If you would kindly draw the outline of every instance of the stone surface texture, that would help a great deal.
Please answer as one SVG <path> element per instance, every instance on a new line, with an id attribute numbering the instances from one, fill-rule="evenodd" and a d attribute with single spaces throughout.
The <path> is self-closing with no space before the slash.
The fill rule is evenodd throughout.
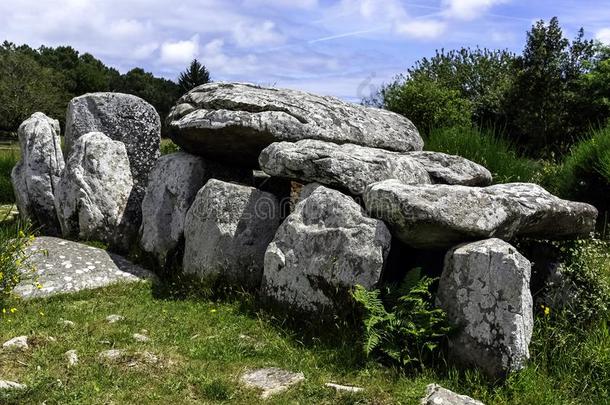
<path id="1" fill-rule="evenodd" d="M 305 311 L 314 311 L 329 308 L 333 311 L 343 304 L 348 290 L 358 284 L 372 289 L 379 281 L 391 243 L 391 234 L 382 221 L 367 217 L 363 210 L 352 198 L 337 191 L 313 183 L 304 188 L 301 195 L 301 200 L 279 228 L 265 255 L 265 265 L 263 281 L 263 293 L 276 302 L 290 305 Z"/>
<path id="2" fill-rule="evenodd" d="M 406 244 L 419 248 L 436 248 L 449 247 L 462 242 L 493 237 L 509 240 L 517 235 L 545 239 L 555 239 L 585 237 L 594 231 L 597 214 L 597 210 L 588 204 L 559 199 L 537 185 L 525 183 L 501 184 L 482 188 L 450 185 L 407 185 L 395 180 L 388 180 L 370 185 L 364 195 L 364 199 L 367 210 L 371 216 L 384 220 L 390 226 L 394 235 Z"/>
<path id="3" fill-rule="evenodd" d="M 447 253 L 443 272 L 439 284 L 437 295 L 437 305 L 447 313 L 448 320 L 459 328 L 458 332 L 450 338 L 449 353 L 458 363 L 468 366 L 475 366 L 492 377 L 502 377 L 513 371 L 521 370 L 529 358 L 529 344 L 531 339 L 533 326 L 533 306 L 530 288 L 531 263 L 509 244 L 496 238 L 460 245 Z"/>
<path id="4" fill-rule="evenodd" d="M 19 336 L 14 338 L 13 338 L 3 343 L 2 347 L 3 349 L 16 350 L 25 350 L 29 348 L 28 341 L 28 337 L 26 336 Z"/>
<path id="5" fill-rule="evenodd" d="M 139 225 L 130 221 L 126 214 L 128 202 L 134 184 L 130 173 L 128 156 L 124 144 L 118 141 L 114 141 L 100 132 L 82 135 L 74 144 L 71 153 L 56 192 L 56 206 L 63 234 L 67 237 L 77 237 L 83 240 L 95 240 L 105 242 L 124 250 L 128 250 L 131 242 L 137 233 Z"/>
<path id="6" fill-rule="evenodd" d="M 406 155 L 415 160 L 425 167 L 434 183 L 470 186 L 489 186 L 492 182 L 492 176 L 488 169 L 480 165 L 462 157 L 438 152 L 424 151 L 408 152 Z"/>
<path id="7" fill-rule="evenodd" d="M 303 373 L 296 373 L 274 367 L 271 368 L 264 368 L 250 371 L 245 373 L 241 378 L 242 383 L 249 387 L 256 388 L 262 390 L 261 398 L 265 399 L 275 394 L 282 392 L 295 385 L 305 380 Z"/>
<path id="8" fill-rule="evenodd" d="M 58 121 L 47 117 L 44 113 L 37 112 L 21 124 L 18 130 L 18 134 L 21 152 L 21 158 L 12 170 L 11 179 L 18 208 L 23 219 L 30 219 L 40 230 L 44 234 L 57 235 L 61 233 L 54 202 L 56 189 L 65 165 L 60 142 L 60 129 Z"/>
<path id="9" fill-rule="evenodd" d="M 245 179 L 252 176 L 251 172 L 243 169 L 227 167 L 211 161 L 207 161 L 200 157 L 181 152 L 177 152 L 159 158 L 151 173 L 145 196 L 142 203 L 143 219 L 142 223 L 140 244 L 144 251 L 151 253 L 161 267 L 168 265 L 168 256 L 172 256 L 174 251 L 183 244 L 185 217 L 198 192 L 210 178 L 231 179 Z"/>
<path id="10" fill-rule="evenodd" d="M 296 142 L 275 142 L 263 150 L 259 158 L 259 163 L 263 171 L 272 176 L 294 179 L 310 183 L 315 182 L 347 191 L 354 195 L 361 195 L 369 184 L 384 180 L 396 179 L 406 184 L 430 184 L 431 180 L 424 166 L 414 159 L 405 154 L 351 144 L 344 144 L 340 145 L 329 142 L 313 140 L 304 140 Z"/>
<path id="11" fill-rule="evenodd" d="M 442 387 L 436 384 L 431 384 L 427 386 L 426 395 L 420 402 L 421 405 L 484 405 L 483 403 L 468 396 L 458 394 Z"/>
<path id="12" fill-rule="evenodd" d="M 23 268 L 25 278 L 14 290 L 17 295 L 26 298 L 42 297 L 52 295 L 102 287 L 117 283 L 135 282 L 145 279 L 154 279 L 154 275 L 146 270 L 134 265 L 122 257 L 94 247 L 53 237 L 37 237 L 27 250 L 29 264 Z M 30 273 L 30 265 L 37 270 L 33 280 Z M 36 279 L 43 287 L 38 289 L 35 284 Z"/>
<path id="13" fill-rule="evenodd" d="M 203 280 L 213 283 L 219 280 L 247 288 L 259 288 L 263 270 L 263 260 L 267 246 L 272 239 L 279 225 L 280 206 L 275 196 L 252 187 L 210 179 L 198 193 L 186 216 L 185 227 L 185 250 L 183 262 L 184 273 L 196 275 Z"/>
<path id="14" fill-rule="evenodd" d="M 297 141 L 303 139 L 314 139 L 338 143 L 349 143 L 398 151 L 422 150 L 423 142 L 416 128 L 407 118 L 388 111 L 347 103 L 335 98 L 315 95 L 294 90 L 261 87 L 249 84 L 216 82 L 197 87 L 180 98 L 167 119 L 172 139 L 188 152 L 216 159 L 230 159 L 252 167 L 256 167 L 259 152 L 274 141 Z"/>

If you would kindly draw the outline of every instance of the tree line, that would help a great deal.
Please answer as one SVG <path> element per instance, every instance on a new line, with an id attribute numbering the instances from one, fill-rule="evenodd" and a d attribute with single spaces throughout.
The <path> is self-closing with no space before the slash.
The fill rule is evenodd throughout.
<path id="1" fill-rule="evenodd" d="M 610 117 L 610 48 L 598 42 L 586 39 L 582 28 L 572 41 L 565 37 L 557 18 L 553 18 L 547 23 L 538 20 L 527 33 L 524 50 L 520 55 L 504 50 L 497 50 L 464 48 L 450 51 L 440 50 L 432 58 L 423 58 L 365 102 L 408 116 L 425 134 L 436 128 L 456 126 L 475 126 L 500 132 L 525 153 L 536 158 L 548 158 L 562 154 L 594 128 L 605 125 Z"/>
<path id="2" fill-rule="evenodd" d="M 113 68 L 109 67 L 89 53 L 81 53 L 69 46 L 50 47 L 44 46 L 34 49 L 27 45 L 19 45 L 6 41 L 0 45 L 0 132 L 14 133 L 22 121 L 34 112 L 41 111 L 54 118 L 59 119 L 63 127 L 65 112 L 68 103 L 72 98 L 89 92 L 110 91 L 132 94 L 142 98 L 154 106 L 159 113 L 163 122 L 177 99 L 186 92 L 196 86 L 210 81 L 210 75 L 206 68 L 195 59 L 186 70 L 180 74 L 178 82 L 157 77 L 141 68 L 136 67 L 124 74 Z"/>

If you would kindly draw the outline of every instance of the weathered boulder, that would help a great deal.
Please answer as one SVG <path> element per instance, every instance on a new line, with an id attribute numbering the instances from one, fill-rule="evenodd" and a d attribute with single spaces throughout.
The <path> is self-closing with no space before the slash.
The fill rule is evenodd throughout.
<path id="1" fill-rule="evenodd" d="M 212 284 L 219 280 L 242 287 L 251 289 L 259 287 L 263 271 L 263 262 L 265 251 L 279 225 L 279 204 L 274 195 L 250 187 L 211 179 L 199 191 L 186 215 L 184 234 L 185 246 L 183 265 L 183 273 L 196 275 L 203 280 Z"/>
<path id="2" fill-rule="evenodd" d="M 178 152 L 163 156 L 158 159 L 151 173 L 145 196 L 142 203 L 142 216 L 141 239 L 140 243 L 143 250 L 154 255 L 160 266 L 165 266 L 175 250 L 179 248 L 183 242 L 184 223 L 187 212 L 195 198 L 196 194 L 210 178 L 233 180 L 246 179 L 253 176 L 250 171 L 239 168 L 226 167 L 214 162 L 207 161 L 200 157 L 182 152 Z"/>
<path id="3" fill-rule="evenodd" d="M 92 132 L 79 137 L 74 144 L 56 192 L 56 206 L 60 223 L 64 236 L 78 237 L 83 240 L 95 240 L 108 243 L 122 250 L 128 250 L 130 242 L 137 233 L 139 225 L 125 220 L 124 216 L 133 185 L 133 181 L 129 167 L 129 161 L 125 146 L 122 142 L 112 140 L 102 133 Z"/>
<path id="4" fill-rule="evenodd" d="M 583 203 L 567 201 L 554 196 L 538 185 L 525 183 L 514 183 L 497 185 L 481 188 L 452 185 L 407 185 L 395 180 L 389 180 L 370 185 L 364 195 L 364 199 L 367 210 L 371 216 L 381 219 L 388 223 L 394 234 L 403 242 L 417 248 L 449 247 L 465 241 L 494 237 L 508 240 L 516 236 L 527 236 L 545 239 L 588 236 L 594 229 L 597 211 L 593 206 Z"/>
<path id="5" fill-rule="evenodd" d="M 427 171 L 434 183 L 470 186 L 489 186 L 492 182 L 492 174 L 484 167 L 460 156 L 445 154 L 445 153 L 426 151 L 416 151 L 405 154 L 411 158 L 419 162 Z"/>
<path id="6" fill-rule="evenodd" d="M 530 289 L 531 263 L 511 245 L 499 239 L 494 238 L 458 246 L 447 253 L 443 272 L 439 284 L 437 295 L 437 305 L 447 313 L 448 320 L 459 328 L 458 332 L 450 338 L 449 353 L 459 364 L 478 367 L 491 377 L 504 377 L 507 373 L 523 368 L 529 357 L 528 347 L 531 339 L 533 326 L 533 305 Z"/>
<path id="7" fill-rule="evenodd" d="M 484 405 L 483 403 L 468 396 L 458 394 L 442 387 L 436 384 L 429 384 L 426 389 L 426 393 L 425 397 L 421 399 L 420 404 L 423 405 Z"/>
<path id="8" fill-rule="evenodd" d="M 352 195 L 361 195 L 368 185 L 382 180 L 395 179 L 407 184 L 427 184 L 431 183 L 430 177 L 424 167 L 416 160 L 405 154 L 351 144 L 339 144 L 314 140 L 303 140 L 296 142 L 281 142 L 273 143 L 262 151 L 259 159 L 259 163 L 263 171 L 272 176 L 301 180 L 305 182 L 315 182 L 349 191 Z"/>
<path id="9" fill-rule="evenodd" d="M 18 130 L 18 134 L 21 151 L 21 159 L 12 170 L 11 179 L 18 208 L 23 219 L 30 219 L 35 226 L 40 227 L 42 234 L 56 235 L 60 233 L 60 228 L 54 204 L 55 193 L 64 165 L 64 160 L 61 149 L 59 121 L 47 117 L 44 113 L 37 112 L 21 124 Z"/>
<path id="10" fill-rule="evenodd" d="M 141 222 L 141 203 L 144 196 L 150 172 L 160 154 L 161 125 L 159 116 L 153 106 L 136 96 L 119 93 L 103 92 L 87 94 L 72 99 L 68 106 L 66 121 L 65 146 L 68 158 L 77 139 L 90 132 L 101 132 L 113 140 L 122 142 L 125 146 L 129 162 L 129 166 L 133 180 L 133 186 L 125 216 L 126 221 L 139 227 Z"/>
<path id="11" fill-rule="evenodd" d="M 265 265 L 263 279 L 263 293 L 277 303 L 285 303 L 303 311 L 332 310 L 340 308 L 352 287 L 359 285 L 369 288 L 374 287 L 379 281 L 391 243 L 391 234 L 383 222 L 367 217 L 362 208 L 351 198 L 337 191 L 315 184 L 310 184 L 303 189 L 300 201 L 279 228 L 265 255 Z"/>
<path id="12" fill-rule="evenodd" d="M 415 126 L 406 118 L 388 111 L 347 103 L 332 97 L 324 97 L 294 90 L 261 87 L 249 84 L 219 82 L 202 85 L 192 90 L 179 100 L 168 116 L 168 122 L 172 139 L 186 151 L 214 159 L 231 159 L 242 164 L 256 167 L 259 153 L 272 142 L 283 141 L 297 141 L 303 139 L 315 139 L 338 143 L 349 143 L 398 151 L 422 150 L 423 142 Z"/>

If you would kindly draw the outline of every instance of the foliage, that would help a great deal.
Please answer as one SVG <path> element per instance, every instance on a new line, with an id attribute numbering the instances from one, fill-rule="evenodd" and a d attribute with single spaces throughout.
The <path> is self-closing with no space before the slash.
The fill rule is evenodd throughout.
<path id="1" fill-rule="evenodd" d="M 166 138 L 161 140 L 160 149 L 161 155 L 165 155 L 177 152 L 180 150 L 180 147 L 174 143 L 171 139 Z"/>
<path id="2" fill-rule="evenodd" d="M 19 149 L 15 148 L 9 148 L 5 149 L 0 149 L 0 204 L 10 204 L 15 202 L 15 198 L 11 180 L 11 173 L 13 168 L 19 159 Z"/>
<path id="3" fill-rule="evenodd" d="M 26 249 L 32 238 L 29 232 L 29 226 L 18 222 L 11 224 L 4 223 L 7 219 L 9 214 L 8 212 L 2 220 L 3 224 L 0 227 L 0 309 L 2 309 L 0 316 L 6 316 L 7 312 L 6 305 L 8 299 L 11 295 L 14 288 L 21 280 L 23 276 L 21 270 L 27 266 L 27 260 L 28 256 Z"/>
<path id="4" fill-rule="evenodd" d="M 425 359 L 436 350 L 441 340 L 450 330 L 442 310 L 434 308 L 430 291 L 431 284 L 436 280 L 421 275 L 420 269 L 413 269 L 407 275 L 397 290 L 386 295 L 385 302 L 380 297 L 380 290 L 367 291 L 363 286 L 357 286 L 353 292 L 353 298 L 364 308 L 364 352 L 369 355 L 375 352 L 401 367 L 423 366 Z"/>
<path id="5" fill-rule="evenodd" d="M 541 168 L 541 163 L 519 156 L 511 143 L 489 130 L 482 130 L 475 128 L 453 127 L 433 130 L 425 140 L 425 148 L 428 150 L 447 153 L 464 157 L 482 165 L 491 171 L 495 183 L 518 182 L 527 182 L 535 179 Z"/>
<path id="6" fill-rule="evenodd" d="M 211 81 L 209 72 L 205 66 L 200 63 L 197 59 L 193 59 L 193 60 L 187 69 L 179 75 L 178 84 L 183 92 L 185 93 L 198 86 L 207 83 Z"/>

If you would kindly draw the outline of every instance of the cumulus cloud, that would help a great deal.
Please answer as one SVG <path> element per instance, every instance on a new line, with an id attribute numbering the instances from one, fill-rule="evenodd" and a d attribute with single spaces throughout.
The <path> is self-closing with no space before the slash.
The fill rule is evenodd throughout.
<path id="1" fill-rule="evenodd" d="M 199 35 L 195 34 L 190 40 L 183 40 L 174 42 L 170 41 L 166 41 L 161 45 L 160 54 L 160 58 L 161 62 L 170 65 L 177 65 L 181 66 L 189 63 L 194 58 L 198 57 L 199 49 Z"/>
<path id="2" fill-rule="evenodd" d="M 398 33 L 414 38 L 427 39 L 433 39 L 439 37 L 445 32 L 447 25 L 445 22 L 436 20 L 416 20 L 399 24 L 395 28 Z"/>
<path id="3" fill-rule="evenodd" d="M 263 45 L 271 46 L 283 43 L 285 38 L 281 34 L 276 31 L 276 26 L 274 22 L 267 20 L 260 24 L 253 22 L 242 22 L 236 25 L 233 31 L 234 38 L 238 46 L 243 47 L 247 47 Z"/>
<path id="4" fill-rule="evenodd" d="M 595 36 L 596 38 L 597 39 L 605 44 L 610 45 L 610 28 L 604 28 L 602 29 L 598 30 Z"/>
<path id="5" fill-rule="evenodd" d="M 443 5 L 446 9 L 446 15 L 455 18 L 465 20 L 473 20 L 483 15 L 492 7 L 498 4 L 505 3 L 509 0 L 443 0 Z"/>

